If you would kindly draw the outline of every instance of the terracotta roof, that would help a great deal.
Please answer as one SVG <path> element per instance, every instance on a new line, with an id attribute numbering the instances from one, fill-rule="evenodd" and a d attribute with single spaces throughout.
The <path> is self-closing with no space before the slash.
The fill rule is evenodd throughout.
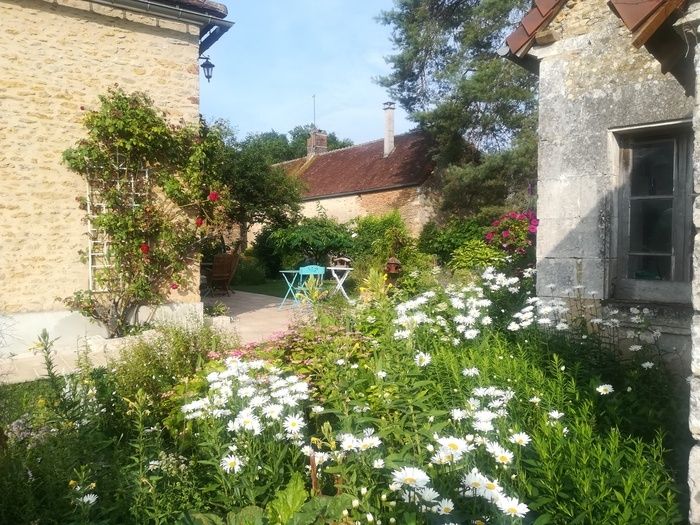
<path id="1" fill-rule="evenodd" d="M 224 4 L 211 0 L 156 0 L 156 3 L 160 3 L 166 5 L 170 5 L 207 14 L 220 18 L 225 18 L 228 13 L 228 9 Z"/>
<path id="2" fill-rule="evenodd" d="M 634 32 L 634 44 L 638 47 L 644 45 L 658 28 L 672 13 L 681 8 L 686 0 L 609 0 L 609 4 L 613 10 L 630 30 Z M 506 45 L 510 54 L 517 57 L 523 57 L 534 43 L 538 33 L 547 27 L 565 4 L 567 0 L 535 0 L 534 5 L 524 16 L 516 28 L 506 39 Z"/>
<path id="3" fill-rule="evenodd" d="M 395 136 L 395 148 L 389 156 L 384 157 L 384 139 L 371 142 L 285 162 L 279 164 L 287 174 L 299 177 L 306 186 L 303 198 L 306 200 L 350 194 L 364 193 L 381 190 L 420 185 L 429 177 L 435 167 L 431 157 L 432 141 L 427 134 L 419 131 Z"/>

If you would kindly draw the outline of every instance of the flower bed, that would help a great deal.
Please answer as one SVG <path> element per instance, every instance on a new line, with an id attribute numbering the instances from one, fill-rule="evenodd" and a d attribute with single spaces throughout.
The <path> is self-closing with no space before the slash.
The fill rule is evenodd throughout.
<path id="1" fill-rule="evenodd" d="M 619 318 L 602 318 L 591 324 L 570 313 L 563 303 L 529 298 L 531 272 L 519 279 L 488 269 L 477 282 L 434 287 L 410 297 L 377 284 L 363 288 L 363 301 L 340 314 L 326 307 L 318 309 L 315 323 L 264 345 L 233 349 L 211 335 L 183 333 L 124 354 L 111 372 L 86 369 L 55 392 L 41 410 L 5 429 L 8 439 L 0 457 L 0 487 L 8 497 L 0 507 L 0 522 L 37 519 L 49 523 L 401 523 L 673 523 L 682 521 L 673 476 L 664 461 L 664 445 L 657 432 L 674 430 L 670 383 L 643 314 L 632 312 L 634 328 L 621 334 Z M 167 347 L 177 348 L 185 365 L 175 367 Z M 614 347 L 625 339 L 624 356 Z"/>

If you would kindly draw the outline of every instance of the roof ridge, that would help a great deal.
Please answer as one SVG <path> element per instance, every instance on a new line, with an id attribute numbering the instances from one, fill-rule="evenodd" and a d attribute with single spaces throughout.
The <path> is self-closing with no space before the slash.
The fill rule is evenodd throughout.
<path id="1" fill-rule="evenodd" d="M 385 140 L 381 138 L 357 144 L 355 144 L 341 148 L 339 148 L 316 154 L 315 156 L 324 156 L 339 152 L 345 151 L 354 148 L 366 146 L 378 142 Z M 297 161 L 308 158 L 308 156 L 304 156 L 273 164 L 273 166 L 280 166 Z M 425 133 L 424 131 L 419 129 L 416 129 L 403 133 L 395 135 L 395 138 L 408 135 Z"/>

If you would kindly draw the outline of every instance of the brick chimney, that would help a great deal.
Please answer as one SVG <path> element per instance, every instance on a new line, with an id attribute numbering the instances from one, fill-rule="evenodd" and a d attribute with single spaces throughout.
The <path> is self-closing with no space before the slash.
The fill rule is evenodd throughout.
<path id="1" fill-rule="evenodd" d="M 327 152 L 328 149 L 327 144 L 327 135 L 323 130 L 313 129 L 310 134 L 309 138 L 307 140 L 307 157 L 310 157 L 314 155 Z"/>
<path id="2" fill-rule="evenodd" d="M 394 137 L 395 133 L 394 128 L 394 117 L 395 103 L 390 101 L 383 104 L 385 119 L 384 142 L 384 158 L 388 157 L 392 153 L 395 148 L 394 143 Z"/>

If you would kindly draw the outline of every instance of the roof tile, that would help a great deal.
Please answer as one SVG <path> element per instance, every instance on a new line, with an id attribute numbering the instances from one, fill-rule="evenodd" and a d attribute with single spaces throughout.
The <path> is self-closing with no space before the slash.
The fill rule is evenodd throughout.
<path id="1" fill-rule="evenodd" d="M 279 164 L 287 174 L 298 176 L 307 187 L 302 198 L 309 199 L 356 193 L 361 193 L 422 184 L 435 169 L 431 154 L 433 143 L 427 134 L 419 131 L 395 136 L 395 150 L 385 158 L 383 152 L 384 144 L 382 139 L 368 143 L 332 151 L 308 158 L 301 158 Z"/>
<path id="2" fill-rule="evenodd" d="M 611 0 L 610 2 L 614 10 L 622 20 L 629 30 L 635 31 L 643 21 L 649 17 L 666 0 Z"/>

